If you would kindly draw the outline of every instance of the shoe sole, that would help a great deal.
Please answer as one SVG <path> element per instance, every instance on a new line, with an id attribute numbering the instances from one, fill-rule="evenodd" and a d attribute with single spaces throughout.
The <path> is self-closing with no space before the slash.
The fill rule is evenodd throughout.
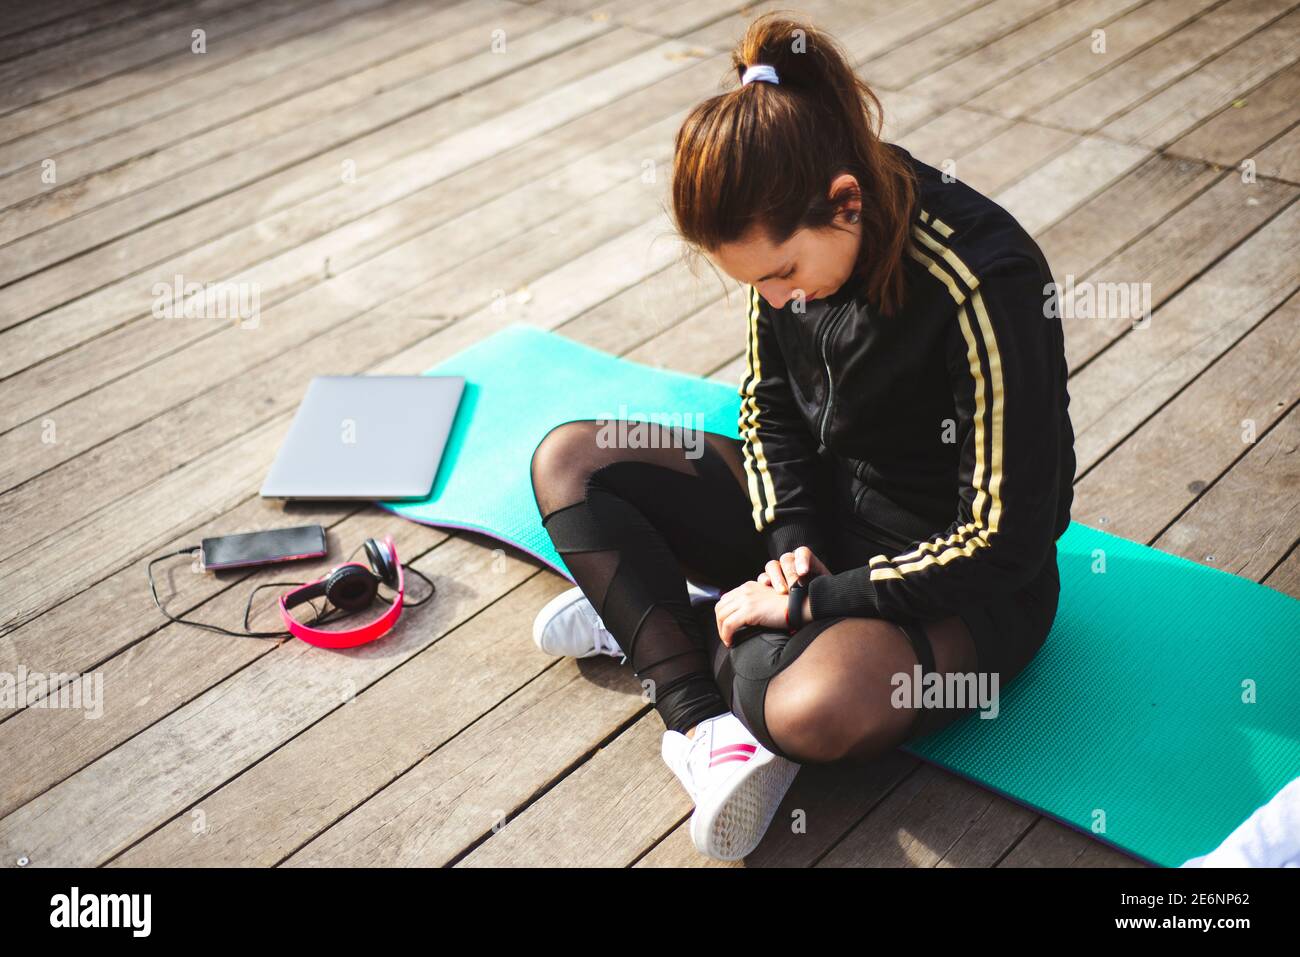
<path id="1" fill-rule="evenodd" d="M 712 800 L 708 807 L 698 806 L 691 817 L 691 836 L 696 849 L 709 857 L 726 861 L 740 860 L 752 852 L 761 841 L 783 799 L 799 770 L 800 765 L 765 750 L 761 756 L 756 755 L 728 784 L 725 791 Z"/>

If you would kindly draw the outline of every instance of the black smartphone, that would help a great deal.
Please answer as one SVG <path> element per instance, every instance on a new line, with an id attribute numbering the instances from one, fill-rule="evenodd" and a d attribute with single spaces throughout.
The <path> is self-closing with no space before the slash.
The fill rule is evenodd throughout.
<path id="1" fill-rule="evenodd" d="M 205 570 L 219 570 L 255 566 L 325 556 L 327 552 L 325 530 L 319 524 L 206 538 L 202 540 L 200 550 L 201 567 Z"/>

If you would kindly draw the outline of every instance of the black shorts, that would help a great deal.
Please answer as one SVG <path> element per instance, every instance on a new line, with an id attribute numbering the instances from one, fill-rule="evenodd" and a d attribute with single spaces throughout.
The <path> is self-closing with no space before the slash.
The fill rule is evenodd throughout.
<path id="1" fill-rule="evenodd" d="M 782 755 L 767 728 L 764 709 L 768 684 L 789 665 L 825 630 L 844 618 L 817 619 L 792 634 L 756 628 L 739 629 L 730 649 L 716 639 L 716 624 L 709 604 L 699 611 L 702 628 L 709 634 L 714 676 L 729 708 L 769 750 Z M 1043 645 L 1054 621 L 1059 593 L 1059 575 L 1054 548 L 1039 577 L 1017 593 L 958 611 L 970 631 L 977 653 L 976 671 L 997 673 L 999 690 L 1004 689 L 1022 672 Z M 926 675 L 934 671 L 934 654 L 922 620 L 908 619 L 893 622 L 909 640 Z M 929 724 L 918 720 L 907 740 L 911 741 L 931 733 Z M 883 553 L 883 547 L 869 554 Z"/>
<path id="2" fill-rule="evenodd" d="M 956 611 L 971 633 L 977 656 L 976 672 L 997 673 L 999 689 L 1004 688 L 1024 670 L 1046 641 L 1056 615 L 1060 586 L 1055 544 L 1037 577 L 1019 591 Z M 764 713 L 767 685 L 805 650 L 819 634 L 843 618 L 820 619 L 809 623 L 792 635 L 758 628 L 740 629 L 730 649 L 718 641 L 710 605 L 707 614 L 701 613 L 701 623 L 709 637 L 714 675 L 726 703 L 759 740 L 772 751 L 782 754 L 767 730 Z M 834 555 L 823 558 L 833 572 L 866 564 L 877 554 L 898 554 L 915 541 L 931 538 L 947 526 L 936 525 L 865 489 L 845 464 L 828 459 L 827 508 L 832 519 L 826 526 L 835 533 Z M 926 675 L 935 670 L 934 654 L 923 622 L 917 618 L 892 621 L 909 640 Z M 918 720 L 908 741 L 930 734 L 930 723 Z M 874 527 L 886 534 L 874 536 L 867 530 Z"/>

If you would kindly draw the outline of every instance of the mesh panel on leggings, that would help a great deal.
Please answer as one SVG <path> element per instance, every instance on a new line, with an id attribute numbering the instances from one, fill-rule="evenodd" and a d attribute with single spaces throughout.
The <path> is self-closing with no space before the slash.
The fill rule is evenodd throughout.
<path id="1" fill-rule="evenodd" d="M 557 438 L 544 442 L 534 463 L 534 488 L 548 534 L 576 581 L 624 652 L 638 678 L 646 682 L 667 728 L 684 732 L 702 719 L 728 711 L 712 675 L 701 626 L 692 611 L 682 566 L 657 524 L 644 513 L 651 502 L 672 504 L 674 483 L 684 483 L 683 493 L 699 482 L 695 461 L 684 454 L 681 438 L 665 428 L 660 434 L 660 448 L 605 448 L 600 445 L 598 423 L 568 423 Z"/>

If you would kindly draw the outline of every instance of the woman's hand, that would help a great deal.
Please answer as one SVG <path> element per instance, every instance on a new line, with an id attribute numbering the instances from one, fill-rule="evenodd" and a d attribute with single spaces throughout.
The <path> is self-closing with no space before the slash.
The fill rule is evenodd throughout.
<path id="1" fill-rule="evenodd" d="M 809 579 L 818 575 L 830 574 L 829 570 L 811 551 L 807 546 L 800 546 L 793 551 L 784 553 L 779 560 L 770 560 L 756 580 L 759 584 L 768 585 L 781 594 L 788 594 L 789 588 L 795 581 L 802 578 L 806 584 Z"/>
<path id="2" fill-rule="evenodd" d="M 727 647 L 732 647 L 735 632 L 743 627 L 751 625 L 786 631 L 788 595 L 778 592 L 769 585 L 751 581 L 743 584 L 721 596 L 715 606 L 715 614 L 720 638 Z"/>

